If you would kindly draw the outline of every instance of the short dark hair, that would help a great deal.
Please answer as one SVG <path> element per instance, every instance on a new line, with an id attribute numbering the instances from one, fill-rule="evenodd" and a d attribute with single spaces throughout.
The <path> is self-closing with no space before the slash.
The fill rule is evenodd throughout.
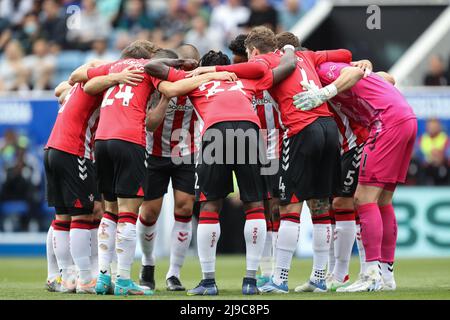
<path id="1" fill-rule="evenodd" d="M 246 57 L 247 57 L 246 49 L 245 45 L 245 41 L 247 37 L 247 35 L 245 34 L 240 34 L 233 40 L 231 42 L 228 47 L 232 52 L 235 55 Z"/>
<path id="2" fill-rule="evenodd" d="M 281 49 L 286 45 L 291 45 L 297 48 L 301 47 L 301 44 L 299 38 L 294 34 L 290 32 L 282 32 L 276 35 L 276 37 L 277 49 Z"/>
<path id="3" fill-rule="evenodd" d="M 257 48 L 262 54 L 266 53 L 276 50 L 276 41 L 274 32 L 270 29 L 263 26 L 259 26 L 252 29 L 248 35 L 245 41 L 245 47 L 250 49 Z"/>
<path id="4" fill-rule="evenodd" d="M 179 56 L 178 55 L 175 51 L 168 49 L 158 49 L 152 57 L 154 59 L 160 59 L 165 58 L 174 59 L 178 59 Z"/>
<path id="5" fill-rule="evenodd" d="M 231 63 L 229 57 L 225 54 L 220 51 L 217 52 L 213 50 L 211 50 L 203 56 L 200 60 L 200 66 L 207 66 L 226 65 L 230 65 Z"/>
<path id="6" fill-rule="evenodd" d="M 150 59 L 156 52 L 159 48 L 153 43 L 149 41 L 145 40 L 138 40 L 133 42 L 124 49 L 123 50 L 121 56 L 122 59 Z"/>
<path id="7" fill-rule="evenodd" d="M 194 45 L 190 44 L 184 44 L 180 46 L 176 49 L 176 51 L 181 59 L 193 59 L 197 61 L 201 60 L 200 59 L 200 54 L 198 50 Z"/>

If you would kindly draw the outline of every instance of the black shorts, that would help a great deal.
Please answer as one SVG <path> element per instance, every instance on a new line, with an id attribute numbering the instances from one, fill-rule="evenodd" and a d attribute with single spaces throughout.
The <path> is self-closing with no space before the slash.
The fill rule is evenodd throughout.
<path id="1" fill-rule="evenodd" d="M 221 122 L 214 125 L 207 129 L 202 138 L 202 152 L 198 154 L 196 159 L 195 182 L 196 199 L 199 201 L 209 201 L 223 199 L 230 193 L 233 192 L 233 171 L 235 172 L 240 194 L 240 199 L 244 202 L 253 202 L 263 200 L 266 191 L 264 179 L 261 173 L 261 156 L 266 154 L 259 133 L 259 129 L 257 125 L 251 122 L 245 121 L 231 121 L 229 122 Z M 221 136 L 216 139 L 215 134 L 219 134 Z M 209 156 L 212 155 L 213 159 Z"/>
<path id="2" fill-rule="evenodd" d="M 154 200 L 163 197 L 167 190 L 169 182 L 171 179 L 173 189 L 194 195 L 194 174 L 195 168 L 193 156 L 189 156 L 180 164 L 175 164 L 170 157 L 161 157 L 149 155 L 146 160 L 146 170 L 144 186 L 144 200 Z"/>
<path id="3" fill-rule="evenodd" d="M 336 194 L 338 189 L 341 175 L 340 160 L 340 148 L 337 125 L 332 117 L 323 117 L 318 119 L 306 127 L 300 132 L 283 141 L 283 151 L 281 155 L 281 179 L 279 183 L 280 200 L 280 204 L 284 205 L 312 199 L 321 199 L 331 197 Z"/>
<path id="4" fill-rule="evenodd" d="M 269 164 L 263 166 L 266 167 L 270 167 L 270 169 L 266 172 L 271 174 L 265 174 L 263 177 L 265 181 L 266 185 L 267 194 L 266 199 L 277 198 L 280 196 L 279 191 L 280 169 L 280 159 L 271 159 Z"/>
<path id="5" fill-rule="evenodd" d="M 46 179 L 46 198 L 50 207 L 56 207 L 56 214 L 64 214 L 77 215 L 92 214 L 96 189 L 95 178 L 95 170 L 93 162 L 89 159 L 71 154 L 56 149 L 48 148 L 44 154 L 44 163 Z"/>
<path id="6" fill-rule="evenodd" d="M 353 197 L 354 193 L 355 193 L 358 182 L 360 164 L 362 153 L 364 147 L 364 143 L 357 146 L 344 153 L 341 157 L 341 180 L 340 189 L 336 196 L 345 197 Z"/>
<path id="7" fill-rule="evenodd" d="M 105 201 L 116 201 L 117 197 L 122 198 L 136 198 L 145 196 L 143 189 L 145 174 L 145 148 L 137 144 L 121 140 L 99 140 L 95 142 L 95 155 L 97 171 L 98 185 L 99 192 L 103 194 Z"/>

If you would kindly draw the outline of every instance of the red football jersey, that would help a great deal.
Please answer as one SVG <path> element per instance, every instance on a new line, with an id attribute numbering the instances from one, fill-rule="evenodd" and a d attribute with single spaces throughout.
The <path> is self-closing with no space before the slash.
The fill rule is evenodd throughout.
<path id="1" fill-rule="evenodd" d="M 195 152 L 195 124 L 198 119 L 193 106 L 188 97 L 183 96 L 181 97 L 175 97 L 170 100 L 169 105 L 164 120 L 154 132 L 147 132 L 147 152 L 154 156 L 166 157 L 179 156 L 186 156 Z M 157 92 L 151 97 L 155 97 L 156 103 L 159 101 L 159 95 L 155 96 Z"/>
<path id="2" fill-rule="evenodd" d="M 339 105 L 337 105 L 330 100 L 329 103 L 339 130 L 339 139 L 341 146 L 341 155 L 359 145 L 363 144 L 367 139 L 369 132 L 368 128 L 363 126 L 351 118 L 347 117 L 341 110 Z"/>
<path id="3" fill-rule="evenodd" d="M 102 99 L 102 95 L 92 96 L 85 93 L 83 89 L 83 84 L 77 83 L 71 88 L 58 112 L 57 118 L 45 148 L 52 148 L 72 154 L 83 158 L 93 159 L 93 145 L 96 128 L 98 123 L 99 109 Z"/>
<path id="4" fill-rule="evenodd" d="M 114 139 L 123 140 L 144 146 L 146 146 L 145 121 L 147 104 L 150 97 L 161 80 L 155 78 L 143 72 L 144 80 L 135 87 L 123 84 L 120 84 L 109 88 L 104 94 L 100 114 L 100 118 L 96 135 L 95 140 L 109 140 Z M 88 77 L 91 78 L 112 73 L 118 73 L 131 66 L 135 69 L 142 70 L 148 61 L 144 59 L 125 59 L 88 70 Z"/>
<path id="5" fill-rule="evenodd" d="M 211 81 L 202 85 L 198 88 L 189 93 L 189 97 L 192 102 L 200 120 L 203 122 L 200 129 L 202 134 L 211 126 L 219 122 L 232 121 L 249 121 L 261 126 L 259 119 L 254 111 L 252 103 L 253 97 L 258 91 L 264 90 L 271 86 L 273 80 L 272 73 L 268 72 L 265 77 L 258 80 L 254 80 L 240 79 L 234 82 L 226 81 Z M 168 80 L 173 82 L 178 80 L 185 79 L 186 75 L 184 71 L 171 68 L 169 72 Z"/>
<path id="6" fill-rule="evenodd" d="M 256 92 L 253 101 L 254 107 L 261 124 L 261 129 L 265 130 L 265 137 L 267 153 L 267 159 L 278 159 L 281 151 L 283 137 L 284 127 L 281 120 L 281 115 L 279 111 L 277 103 L 273 99 L 267 90 Z"/>
<path id="7" fill-rule="evenodd" d="M 322 63 L 331 59 L 334 61 L 340 61 L 351 62 L 351 53 L 347 50 L 332 50 L 330 51 L 296 51 L 297 61 L 297 68 L 289 77 L 277 85 L 269 89 L 270 94 L 279 105 L 283 123 L 286 127 L 287 135 L 289 137 L 299 132 L 320 117 L 330 117 L 332 114 L 329 109 L 327 103 L 307 112 L 299 110 L 293 105 L 293 96 L 304 90 L 300 82 L 305 81 L 322 88 L 321 83 L 316 71 L 316 67 Z M 279 51 L 258 56 L 253 60 L 265 63 L 272 69 L 279 65 L 282 55 Z"/>

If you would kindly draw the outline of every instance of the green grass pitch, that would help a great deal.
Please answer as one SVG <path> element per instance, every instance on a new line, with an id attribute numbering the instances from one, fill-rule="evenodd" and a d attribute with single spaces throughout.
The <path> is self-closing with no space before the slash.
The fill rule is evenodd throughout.
<path id="1" fill-rule="evenodd" d="M 158 260 L 156 271 L 157 290 L 154 296 L 148 297 L 121 297 L 49 293 L 44 288 L 46 276 L 46 259 L 0 258 L 0 300 L 7 299 L 56 299 L 60 300 L 81 299 L 182 299 L 187 301 L 195 299 L 350 299 L 450 299 L 450 259 L 400 259 L 395 266 L 395 273 L 398 289 L 394 292 L 385 292 L 350 294 L 329 293 L 315 294 L 300 294 L 292 292 L 295 286 L 307 280 L 311 269 L 311 259 L 302 260 L 294 259 L 289 282 L 291 293 L 284 295 L 262 295 L 251 297 L 241 295 L 240 288 L 245 266 L 245 258 L 241 256 L 220 256 L 217 261 L 217 279 L 220 295 L 216 297 L 187 297 L 185 293 L 171 293 L 166 291 L 164 278 L 168 267 L 167 259 Z M 192 288 L 197 284 L 200 278 L 200 268 L 197 258 L 188 258 L 182 271 L 182 282 L 188 288 Z M 351 280 L 356 278 L 359 267 L 357 259 L 353 259 L 351 265 Z M 133 273 L 134 280 L 138 278 L 139 262 L 135 262 Z"/>

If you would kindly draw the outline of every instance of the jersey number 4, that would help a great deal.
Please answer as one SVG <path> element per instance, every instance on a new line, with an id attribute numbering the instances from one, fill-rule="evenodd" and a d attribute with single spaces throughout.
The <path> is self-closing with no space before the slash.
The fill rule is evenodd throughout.
<path id="1" fill-rule="evenodd" d="M 117 86 L 111 87 L 108 89 L 105 95 L 101 106 L 102 108 L 113 105 L 114 101 L 117 100 L 122 100 L 122 104 L 124 107 L 128 107 L 130 102 L 134 95 L 132 91 L 132 87 L 124 84 L 120 84 L 118 87 L 119 89 L 113 97 L 110 97 L 115 89 L 117 88 Z"/>

